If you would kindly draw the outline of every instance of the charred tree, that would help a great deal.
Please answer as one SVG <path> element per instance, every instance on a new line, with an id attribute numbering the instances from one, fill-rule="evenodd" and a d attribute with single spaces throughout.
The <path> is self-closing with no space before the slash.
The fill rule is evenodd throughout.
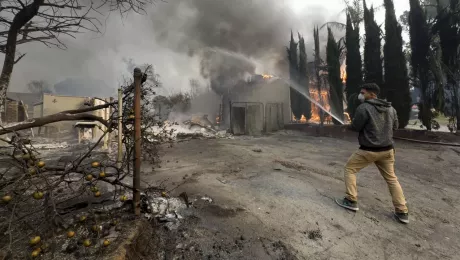
<path id="1" fill-rule="evenodd" d="M 385 84 L 382 90 L 383 94 L 396 110 L 398 115 L 399 125 L 400 129 L 406 127 L 408 123 L 410 115 L 411 101 L 409 81 L 408 72 L 405 55 L 403 51 L 402 28 L 396 18 L 393 0 L 385 0 L 384 4 L 386 12 L 385 21 L 385 34 L 384 57 Z"/>
<path id="2" fill-rule="evenodd" d="M 340 67 L 340 50 L 338 45 L 331 30 L 328 26 L 327 56 L 328 73 L 329 89 L 329 94 L 332 114 L 336 116 L 343 121 L 343 86 L 341 78 Z M 337 120 L 333 118 L 333 123 L 337 125 L 341 124 Z"/>

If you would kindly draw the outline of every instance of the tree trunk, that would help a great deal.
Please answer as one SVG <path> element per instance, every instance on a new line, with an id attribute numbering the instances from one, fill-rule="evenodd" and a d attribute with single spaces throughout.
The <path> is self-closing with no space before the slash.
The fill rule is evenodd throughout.
<path id="1" fill-rule="evenodd" d="M 5 103 L 6 95 L 9 85 L 15 62 L 16 50 L 17 39 L 20 29 L 26 24 L 38 13 L 39 7 L 43 4 L 44 0 L 34 0 L 33 2 L 22 9 L 16 14 L 9 29 L 5 49 L 5 56 L 1 74 L 0 77 L 0 111 L 5 111 Z M 0 119 L 0 125 L 2 122 L 0 117 Z"/>

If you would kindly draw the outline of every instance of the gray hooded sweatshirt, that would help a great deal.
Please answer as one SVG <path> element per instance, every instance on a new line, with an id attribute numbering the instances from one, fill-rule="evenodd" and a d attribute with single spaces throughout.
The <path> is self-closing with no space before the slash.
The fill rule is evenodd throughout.
<path id="1" fill-rule="evenodd" d="M 398 119 L 396 110 L 392 107 L 390 102 L 378 99 L 367 100 L 360 105 L 359 105 L 355 113 L 351 128 L 359 133 L 358 141 L 359 139 L 360 149 L 364 150 L 377 152 L 382 151 L 387 151 L 393 149 L 393 130 L 398 129 Z"/>

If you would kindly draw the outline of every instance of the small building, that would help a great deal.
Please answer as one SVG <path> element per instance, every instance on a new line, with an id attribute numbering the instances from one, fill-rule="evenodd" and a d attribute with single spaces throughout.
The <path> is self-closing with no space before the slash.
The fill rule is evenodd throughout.
<path id="1" fill-rule="evenodd" d="M 110 101 L 110 99 L 70 96 L 65 96 L 50 94 L 43 94 L 43 101 L 35 104 L 34 107 L 34 111 L 35 117 L 42 117 L 62 112 L 62 111 L 79 109 L 87 107 L 100 105 Z M 70 134 L 75 134 L 75 137 L 79 137 L 75 128 L 75 122 L 67 121 L 65 122 L 58 122 L 47 125 L 44 129 L 45 134 L 48 135 L 55 133 Z M 92 113 L 105 119 L 109 118 L 111 113 L 110 109 L 102 109 L 91 112 Z M 102 130 L 95 126 L 92 134 L 95 139 L 102 134 Z M 98 121 L 95 125 L 103 127 Z M 39 133 L 41 133 L 43 129 L 40 129 Z"/>
<path id="2" fill-rule="evenodd" d="M 221 114 L 224 121 L 230 123 L 230 128 L 233 134 L 239 134 L 258 135 L 264 132 L 272 132 L 284 128 L 284 125 L 290 122 L 291 109 L 290 106 L 290 87 L 284 80 L 270 75 L 254 75 L 247 81 L 242 81 L 229 90 L 228 94 L 223 97 Z"/>

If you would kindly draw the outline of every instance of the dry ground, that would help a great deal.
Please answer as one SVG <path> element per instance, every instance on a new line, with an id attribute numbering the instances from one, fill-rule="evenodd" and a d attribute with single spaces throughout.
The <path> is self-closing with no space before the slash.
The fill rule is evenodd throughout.
<path id="1" fill-rule="evenodd" d="M 431 146 L 397 142 L 396 169 L 411 211 L 409 226 L 401 224 L 393 220 L 391 199 L 384 181 L 374 166 L 368 168 L 359 173 L 358 179 L 360 202 L 360 212 L 352 213 L 337 206 L 332 198 L 344 196 L 343 166 L 349 156 L 357 146 L 356 142 L 336 139 L 306 136 L 300 133 L 282 131 L 273 135 L 258 138 L 250 137 L 240 137 L 233 139 L 193 140 L 176 144 L 173 148 L 166 148 L 161 168 L 142 177 L 148 182 L 158 182 L 164 180 L 167 187 L 173 190 L 169 193 L 176 196 L 185 190 L 191 199 L 207 195 L 213 199 L 212 204 L 199 199 L 188 212 L 189 228 L 175 231 L 187 239 L 176 239 L 168 245 L 170 249 L 193 250 L 199 247 L 199 254 L 184 259 L 413 259 L 460 259 L 457 252 L 460 248 L 460 152 L 449 147 Z M 149 172 L 149 166 L 145 165 L 145 171 Z"/>

